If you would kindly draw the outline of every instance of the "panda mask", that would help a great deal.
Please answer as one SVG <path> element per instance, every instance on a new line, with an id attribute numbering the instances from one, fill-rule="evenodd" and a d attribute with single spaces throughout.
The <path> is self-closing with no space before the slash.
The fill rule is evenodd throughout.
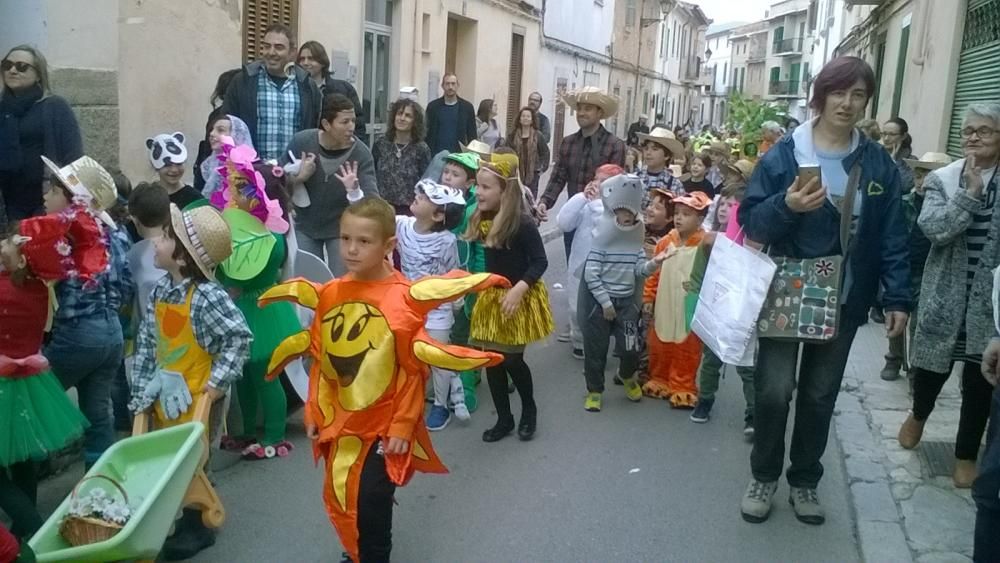
<path id="1" fill-rule="evenodd" d="M 159 170 L 168 165 L 174 164 L 183 165 L 186 161 L 188 157 L 187 149 L 184 144 L 185 136 L 180 132 L 176 132 L 172 134 L 160 134 L 146 140 L 146 145 L 149 152 L 149 159 L 154 169 Z"/>

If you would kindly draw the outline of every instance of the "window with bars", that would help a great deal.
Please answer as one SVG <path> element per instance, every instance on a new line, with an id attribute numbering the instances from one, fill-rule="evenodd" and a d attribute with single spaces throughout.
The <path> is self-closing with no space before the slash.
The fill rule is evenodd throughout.
<path id="1" fill-rule="evenodd" d="M 295 33 L 297 29 L 299 4 L 298 0 L 244 0 L 243 17 L 243 54 L 244 62 L 251 62 L 260 56 L 260 44 L 263 38 L 264 31 L 272 24 L 279 23 L 286 25 Z"/>

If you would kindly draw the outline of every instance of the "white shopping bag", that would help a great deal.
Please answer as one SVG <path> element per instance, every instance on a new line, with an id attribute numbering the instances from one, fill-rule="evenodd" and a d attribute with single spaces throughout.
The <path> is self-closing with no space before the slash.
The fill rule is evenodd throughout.
<path id="1" fill-rule="evenodd" d="M 742 246 L 723 236 L 718 236 L 715 240 L 700 292 L 698 303 L 692 322 L 692 329 L 701 339 L 724 363 L 739 366 L 753 366 L 756 340 L 756 324 L 776 270 L 776 265 L 768 256 L 753 249 Z"/>

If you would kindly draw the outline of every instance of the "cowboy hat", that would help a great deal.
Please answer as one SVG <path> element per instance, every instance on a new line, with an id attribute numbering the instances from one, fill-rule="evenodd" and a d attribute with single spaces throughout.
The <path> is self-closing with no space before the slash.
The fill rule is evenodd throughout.
<path id="1" fill-rule="evenodd" d="M 231 231 L 221 214 L 212 207 L 204 206 L 182 212 L 176 205 L 171 204 L 171 226 L 181 243 L 194 260 L 199 270 L 211 281 L 215 280 L 214 272 L 217 266 L 231 255 L 232 251 Z"/>
<path id="2" fill-rule="evenodd" d="M 944 153 L 934 152 L 926 152 L 918 159 L 909 158 L 903 160 L 912 168 L 917 168 L 929 170 L 934 170 L 950 164 L 953 160 L 950 156 Z"/>
<path id="3" fill-rule="evenodd" d="M 745 159 L 741 159 L 734 162 L 722 161 L 718 164 L 721 172 L 725 175 L 732 174 L 740 175 L 745 181 L 749 181 L 751 175 L 754 169 L 754 164 L 750 161 Z"/>
<path id="4" fill-rule="evenodd" d="M 576 111 L 578 104 L 589 104 L 599 107 L 604 113 L 604 118 L 609 118 L 617 112 L 619 104 L 618 98 L 607 94 L 599 88 L 592 86 L 586 86 L 580 89 L 568 92 L 563 97 L 564 102 L 573 110 Z"/>
<path id="5" fill-rule="evenodd" d="M 638 136 L 640 145 L 644 144 L 649 140 L 665 148 L 671 155 L 671 157 L 679 157 L 684 155 L 685 151 L 684 146 L 677 140 L 675 135 L 668 129 L 660 127 L 656 127 L 649 134 L 639 133 Z"/>
<path id="6" fill-rule="evenodd" d="M 66 166 L 61 168 L 45 156 L 40 156 L 44 163 L 54 176 L 74 195 L 83 197 L 89 200 L 91 208 L 97 212 L 98 218 L 109 226 L 114 227 L 115 223 L 107 212 L 117 203 L 118 196 L 113 177 L 95 160 L 87 156 L 81 157 Z"/>
<path id="7" fill-rule="evenodd" d="M 464 153 L 469 152 L 477 154 L 482 158 L 488 161 L 492 153 L 492 147 L 486 143 L 477 139 L 471 140 L 468 145 L 459 144 L 462 152 Z"/>

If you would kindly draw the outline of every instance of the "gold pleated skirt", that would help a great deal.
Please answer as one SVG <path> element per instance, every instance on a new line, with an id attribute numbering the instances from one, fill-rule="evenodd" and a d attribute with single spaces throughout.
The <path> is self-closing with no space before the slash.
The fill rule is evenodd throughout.
<path id="1" fill-rule="evenodd" d="M 539 281 L 530 287 L 517 311 L 510 317 L 505 316 L 501 309 L 501 303 L 508 289 L 490 288 L 478 294 L 472 314 L 470 340 L 472 344 L 500 351 L 514 351 L 532 342 L 544 339 L 555 329 L 545 282 Z"/>

